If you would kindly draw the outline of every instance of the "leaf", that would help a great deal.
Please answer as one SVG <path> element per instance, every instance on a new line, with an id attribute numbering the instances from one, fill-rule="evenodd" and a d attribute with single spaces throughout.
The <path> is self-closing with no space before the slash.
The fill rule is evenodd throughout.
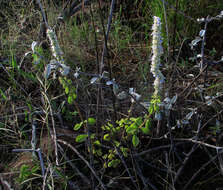
<path id="1" fill-rule="evenodd" d="M 68 99 L 67 100 L 69 104 L 72 104 L 73 102 L 74 101 L 72 96 L 68 96 Z"/>
<path id="2" fill-rule="evenodd" d="M 170 103 L 173 104 L 175 103 L 177 99 L 177 95 L 176 95 L 171 99 Z"/>
<path id="3" fill-rule="evenodd" d="M 99 81 L 99 77 L 93 77 L 90 81 L 91 84 L 93 84 Z"/>
<path id="4" fill-rule="evenodd" d="M 0 89 L 0 93 L 2 97 L 6 102 L 7 98 L 4 92 Z"/>
<path id="5" fill-rule="evenodd" d="M 83 135 L 78 135 L 75 140 L 77 140 L 75 141 L 80 143 L 85 141 L 88 136 L 87 134 L 81 134 Z"/>
<path id="6" fill-rule="evenodd" d="M 194 111 L 189 112 L 186 116 L 186 120 L 190 120 L 194 114 Z"/>
<path id="7" fill-rule="evenodd" d="M 75 100 L 77 96 L 76 93 L 74 93 L 72 94 L 73 100 Z"/>
<path id="8" fill-rule="evenodd" d="M 199 36 L 202 37 L 204 36 L 206 31 L 205 30 L 201 30 L 199 33 Z"/>
<path id="9" fill-rule="evenodd" d="M 163 120 L 162 119 L 162 116 L 160 112 L 156 112 L 155 115 L 155 119 L 159 121 Z"/>
<path id="10" fill-rule="evenodd" d="M 101 157 L 102 155 L 102 151 L 103 150 L 99 149 L 97 151 L 96 149 L 96 154 Z"/>
<path id="11" fill-rule="evenodd" d="M 98 140 L 96 140 L 96 142 L 95 140 L 93 144 L 97 145 L 101 145 L 100 141 Z"/>
<path id="12" fill-rule="evenodd" d="M 34 54 L 35 52 L 35 48 L 38 43 L 35 41 L 33 41 L 31 47 L 31 48 L 33 52 Z"/>
<path id="13" fill-rule="evenodd" d="M 116 168 L 120 162 L 120 160 L 118 159 L 114 159 L 116 160 L 113 160 L 108 163 L 108 167 L 111 167 Z"/>
<path id="14" fill-rule="evenodd" d="M 61 64 L 62 70 L 60 71 L 63 76 L 65 76 L 69 74 L 70 68 L 71 67 L 64 65 L 66 64 Z"/>
<path id="15" fill-rule="evenodd" d="M 69 87 L 67 85 L 65 88 L 65 93 L 68 94 L 69 94 Z"/>
<path id="16" fill-rule="evenodd" d="M 114 89 L 114 84 L 113 86 L 113 91 L 116 96 L 119 100 L 123 100 L 127 98 L 127 95 L 125 91 L 123 91 L 117 94 L 116 90 L 115 92 Z"/>
<path id="17" fill-rule="evenodd" d="M 76 131 L 80 129 L 82 127 L 83 123 L 83 122 L 76 124 L 73 129 Z"/>
<path id="18" fill-rule="evenodd" d="M 93 118 L 88 118 L 88 124 L 90 125 L 94 125 L 96 122 L 97 121 Z"/>
<path id="19" fill-rule="evenodd" d="M 105 141 L 109 141 L 110 139 L 110 135 L 109 134 L 105 134 L 103 138 Z"/>
<path id="20" fill-rule="evenodd" d="M 133 135 L 132 139 L 132 143 L 134 147 L 137 147 L 139 144 L 139 138 L 135 135 Z"/>
<path id="21" fill-rule="evenodd" d="M 129 134 L 133 134 L 137 131 L 138 127 L 134 124 L 133 124 L 129 126 L 128 126 L 126 130 L 127 133 Z"/>
<path id="22" fill-rule="evenodd" d="M 108 85 L 108 86 L 113 84 L 115 82 L 112 80 L 109 81 L 108 82 L 107 80 L 106 85 Z"/>
<path id="23" fill-rule="evenodd" d="M 45 76 L 47 80 L 49 76 L 50 76 L 51 72 L 51 64 L 47 64 L 46 68 L 45 69 Z"/>
<path id="24" fill-rule="evenodd" d="M 190 43 L 191 47 L 192 47 L 197 45 L 199 41 L 200 42 L 202 39 L 200 37 L 196 37 L 196 39 L 192 40 L 191 45 Z"/>
<path id="25" fill-rule="evenodd" d="M 128 156 L 128 148 L 121 147 L 121 150 L 125 158 L 126 157 Z"/>
<path id="26" fill-rule="evenodd" d="M 145 124 L 145 127 L 142 127 L 141 130 L 144 134 L 149 134 L 150 132 L 150 127 L 151 123 L 150 120 L 147 120 Z"/>
<path id="27" fill-rule="evenodd" d="M 90 139 L 94 139 L 95 137 L 95 133 L 94 133 L 90 135 Z"/>
<path id="28" fill-rule="evenodd" d="M 115 140 L 114 139 L 114 143 L 116 147 L 119 147 L 120 146 L 120 142 Z"/>
<path id="29" fill-rule="evenodd" d="M 142 118 L 143 117 L 138 117 L 135 121 L 135 123 L 138 127 L 143 123 Z"/>

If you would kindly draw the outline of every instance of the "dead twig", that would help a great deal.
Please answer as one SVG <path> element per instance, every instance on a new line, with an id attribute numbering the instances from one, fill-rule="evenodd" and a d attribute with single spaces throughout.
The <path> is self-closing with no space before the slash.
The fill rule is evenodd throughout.
<path id="1" fill-rule="evenodd" d="M 57 139 L 57 142 L 59 142 L 67 146 L 74 151 L 81 160 L 86 164 L 93 174 L 98 181 L 101 185 L 104 190 L 105 190 L 107 189 L 103 182 L 101 180 L 98 176 L 95 171 L 91 166 L 87 160 L 81 155 L 77 149 L 72 146 L 72 145 L 65 141 L 60 139 Z"/>

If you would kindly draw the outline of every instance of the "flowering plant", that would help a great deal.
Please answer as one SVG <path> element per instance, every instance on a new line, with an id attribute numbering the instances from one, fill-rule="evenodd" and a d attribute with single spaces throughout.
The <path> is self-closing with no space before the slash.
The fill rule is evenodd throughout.
<path id="1" fill-rule="evenodd" d="M 151 103 L 152 104 L 150 108 L 151 112 L 156 112 L 156 116 L 159 115 L 160 115 L 158 111 L 158 105 L 160 102 L 160 94 L 162 87 L 162 83 L 164 83 L 164 77 L 160 70 L 159 71 L 161 56 L 163 53 L 162 43 L 161 28 L 161 19 L 158 17 L 154 16 L 154 23 L 152 27 L 152 53 L 151 72 L 155 79 L 153 84 L 154 86 L 154 91 Z"/>

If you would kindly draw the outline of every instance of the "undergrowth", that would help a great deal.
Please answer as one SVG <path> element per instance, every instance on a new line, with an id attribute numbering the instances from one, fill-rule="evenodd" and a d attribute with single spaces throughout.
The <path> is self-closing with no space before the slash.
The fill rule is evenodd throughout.
<path id="1" fill-rule="evenodd" d="M 5 1 L 1 3 L 0 22 L 1 29 L 0 48 L 0 147 L 1 153 L 0 174 L 1 188 L 6 189 L 153 189 L 207 189 L 211 187 L 217 189 L 223 187 L 222 172 L 222 107 L 223 103 L 222 68 L 221 33 L 223 13 L 223 4 L 219 1 L 202 0 L 191 2 L 184 0 L 149 1 L 135 0 L 132 5 L 127 1 L 43 1 L 29 1 Z"/>

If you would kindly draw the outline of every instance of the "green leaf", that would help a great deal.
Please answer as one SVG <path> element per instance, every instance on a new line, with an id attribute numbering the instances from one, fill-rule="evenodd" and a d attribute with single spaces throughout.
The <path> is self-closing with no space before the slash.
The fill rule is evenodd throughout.
<path id="1" fill-rule="evenodd" d="M 141 130 L 144 134 L 149 134 L 150 133 L 150 129 L 146 127 L 142 127 Z"/>
<path id="2" fill-rule="evenodd" d="M 109 154 L 105 154 L 101 157 L 104 159 L 107 159 L 108 155 Z"/>
<path id="3" fill-rule="evenodd" d="M 82 127 L 83 123 L 83 122 L 76 124 L 73 129 L 76 131 L 80 129 Z"/>
<path id="4" fill-rule="evenodd" d="M 129 156 L 128 155 L 127 151 L 128 153 L 128 148 L 121 147 L 121 150 L 124 156 L 125 157 Z"/>
<path id="5" fill-rule="evenodd" d="M 137 117 L 139 118 L 136 118 L 135 123 L 138 127 L 142 125 L 143 121 L 141 117 Z"/>
<path id="6" fill-rule="evenodd" d="M 96 140 L 96 142 L 95 140 L 93 144 L 97 145 L 101 145 L 100 141 L 98 140 Z"/>
<path id="7" fill-rule="evenodd" d="M 96 135 L 94 134 L 96 133 L 94 133 L 90 135 L 90 139 L 94 139 Z"/>
<path id="8" fill-rule="evenodd" d="M 81 134 L 83 135 L 78 135 L 75 140 L 77 141 L 75 142 L 80 142 L 78 143 L 83 142 L 84 142 L 88 136 L 87 134 Z"/>
<path id="9" fill-rule="evenodd" d="M 77 97 L 76 93 L 73 93 L 72 95 L 74 101 Z"/>
<path id="10" fill-rule="evenodd" d="M 69 104 L 72 104 L 74 100 L 72 96 L 68 96 L 68 99 L 67 100 Z"/>
<path id="11" fill-rule="evenodd" d="M 150 120 L 147 120 L 145 124 L 145 127 L 142 127 L 141 130 L 144 134 L 149 134 L 150 132 L 150 127 L 151 123 Z"/>
<path id="12" fill-rule="evenodd" d="M 103 138 L 105 141 L 109 141 L 110 139 L 110 135 L 109 134 L 105 134 Z"/>
<path id="13" fill-rule="evenodd" d="M 88 118 L 88 124 L 90 125 L 94 125 L 96 122 L 97 121 L 93 118 Z"/>
<path id="14" fill-rule="evenodd" d="M 116 147 L 119 147 L 120 146 L 120 142 L 115 140 L 114 139 L 114 143 Z"/>
<path id="15" fill-rule="evenodd" d="M 131 125 L 127 127 L 126 132 L 129 134 L 134 134 L 137 130 L 138 129 L 137 124 L 136 126 L 134 122 L 132 125 L 131 123 Z"/>
<path id="16" fill-rule="evenodd" d="M 120 160 L 118 159 L 114 159 L 116 160 L 113 160 L 108 163 L 108 167 L 111 167 L 116 168 L 120 162 Z"/>
<path id="17" fill-rule="evenodd" d="M 139 144 L 139 138 L 135 135 L 133 135 L 132 139 L 132 143 L 134 147 L 137 147 Z"/>
<path id="18" fill-rule="evenodd" d="M 97 151 L 96 149 L 96 154 L 101 157 L 102 155 L 102 151 L 103 150 L 99 149 Z"/>
<path id="19" fill-rule="evenodd" d="M 4 92 L 0 89 L 0 93 L 4 100 L 7 100 L 7 98 Z"/>
<path id="20" fill-rule="evenodd" d="M 113 152 L 108 155 L 108 159 L 111 160 L 115 157 L 114 153 Z"/>
<path id="21" fill-rule="evenodd" d="M 69 87 L 67 85 L 65 88 L 65 93 L 68 94 L 69 94 Z"/>

